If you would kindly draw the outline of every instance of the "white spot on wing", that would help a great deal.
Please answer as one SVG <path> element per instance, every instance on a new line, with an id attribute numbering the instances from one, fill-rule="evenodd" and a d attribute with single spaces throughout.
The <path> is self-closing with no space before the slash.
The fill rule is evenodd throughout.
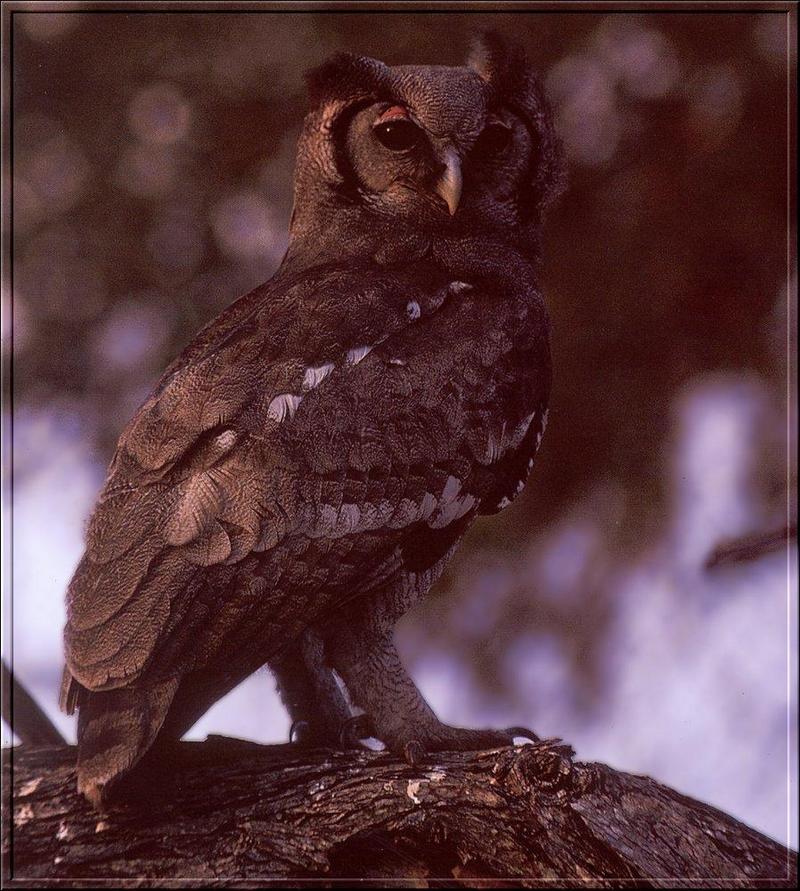
<path id="1" fill-rule="evenodd" d="M 515 440 L 517 437 L 521 441 L 528 429 L 532 421 L 536 415 L 536 411 L 524 418 L 517 428 L 515 435 Z"/>
<path id="2" fill-rule="evenodd" d="M 541 423 L 541 428 L 537 435 L 537 441 L 536 446 L 538 450 L 540 443 L 547 425 L 548 417 L 548 410 L 545 410 L 542 416 Z"/>
<path id="3" fill-rule="evenodd" d="M 506 449 L 506 423 L 504 420 L 499 439 L 490 434 L 488 443 L 487 456 L 487 463 L 491 464 L 501 459 Z"/>
<path id="4" fill-rule="evenodd" d="M 433 513 L 437 506 L 437 500 L 432 494 L 426 492 L 422 500 L 420 511 L 421 513 L 421 519 L 428 519 Z"/>
<path id="5" fill-rule="evenodd" d="M 389 360 L 389 364 L 401 366 L 403 366 L 406 364 L 405 360 L 398 358 L 392 358 Z"/>
<path id="6" fill-rule="evenodd" d="M 357 364 L 370 353 L 373 347 L 368 345 L 356 347 L 347 352 L 347 362 L 353 365 Z"/>
<path id="7" fill-rule="evenodd" d="M 305 391 L 311 390 L 318 386 L 332 371 L 335 367 L 333 363 L 329 363 L 318 366 L 308 366 L 305 371 L 302 386 Z"/>
<path id="8" fill-rule="evenodd" d="M 504 496 L 498 504 L 498 509 L 503 510 L 511 504 L 511 501 L 508 497 Z"/>
<path id="9" fill-rule="evenodd" d="M 407 498 L 402 498 L 386 524 L 391 528 L 401 528 L 409 524 L 418 520 L 420 516 L 420 506 L 412 500 Z"/>
<path id="10" fill-rule="evenodd" d="M 361 512 L 358 506 L 352 503 L 344 503 L 339 509 L 337 521 L 336 532 L 340 534 L 345 535 L 357 531 L 361 518 Z"/>
<path id="11" fill-rule="evenodd" d="M 285 393 L 275 397 L 270 403 L 267 414 L 272 419 L 280 423 L 288 416 L 289 418 L 293 417 L 303 397 L 298 395 Z"/>
<path id="12" fill-rule="evenodd" d="M 465 515 L 476 504 L 476 500 L 472 495 L 467 494 L 443 506 L 440 511 L 429 520 L 428 526 L 436 529 L 444 527 Z"/>
<path id="13" fill-rule="evenodd" d="M 237 436 L 235 431 L 231 429 L 228 429 L 219 434 L 216 438 L 214 444 L 221 449 L 229 449 L 235 444 Z"/>
<path id="14" fill-rule="evenodd" d="M 461 483 L 459 479 L 453 476 L 448 476 L 447 480 L 442 493 L 441 498 L 443 502 L 451 502 L 458 494 L 461 488 Z"/>
<path id="15" fill-rule="evenodd" d="M 413 321 L 418 319 L 421 314 L 421 309 L 419 303 L 416 301 L 410 301 L 407 305 L 406 310 L 408 318 Z"/>
<path id="16" fill-rule="evenodd" d="M 472 289 L 472 285 L 462 281 L 454 281 L 449 284 L 448 290 L 452 295 L 456 296 Z"/>

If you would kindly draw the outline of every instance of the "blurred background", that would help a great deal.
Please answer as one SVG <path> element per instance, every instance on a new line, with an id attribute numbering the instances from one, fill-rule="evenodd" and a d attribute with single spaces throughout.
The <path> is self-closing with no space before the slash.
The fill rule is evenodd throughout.
<path id="1" fill-rule="evenodd" d="M 114 13 L 98 14 L 85 4 L 75 13 L 13 13 L 13 294 L 7 294 L 4 346 L 13 353 L 13 632 L 15 672 L 65 734 L 74 740 L 73 720 L 57 713 L 64 590 L 81 553 L 83 528 L 122 428 L 169 361 L 208 319 L 273 273 L 286 247 L 294 148 L 305 107 L 303 71 L 338 49 L 373 55 L 389 63 L 461 64 L 474 29 L 492 27 L 521 39 L 541 72 L 567 152 L 570 188 L 549 217 L 543 278 L 552 319 L 555 380 L 549 426 L 532 479 L 522 497 L 500 516 L 480 521 L 428 601 L 402 622 L 397 637 L 417 681 L 443 720 L 466 724 L 525 724 L 571 742 L 580 757 L 647 774 L 726 811 L 780 840 L 798 844 L 788 777 L 796 758 L 796 544 L 754 549 L 748 559 L 714 559 L 728 543 L 782 529 L 787 523 L 787 486 L 794 492 L 796 391 L 786 386 L 796 360 L 793 281 L 787 277 L 787 79 L 796 77 L 785 14 L 494 13 L 490 14 L 266 13 Z M 263 669 L 211 710 L 191 733 L 219 732 L 268 741 L 286 741 L 289 722 Z"/>

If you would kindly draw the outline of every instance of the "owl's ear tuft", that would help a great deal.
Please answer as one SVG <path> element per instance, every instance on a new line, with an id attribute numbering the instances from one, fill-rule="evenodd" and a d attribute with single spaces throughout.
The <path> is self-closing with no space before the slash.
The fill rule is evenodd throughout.
<path id="1" fill-rule="evenodd" d="M 311 108 L 316 107 L 333 98 L 340 100 L 362 95 L 378 89 L 385 66 L 376 60 L 350 53 L 338 53 L 305 74 Z"/>
<path id="2" fill-rule="evenodd" d="M 515 41 L 509 41 L 497 32 L 489 30 L 479 33 L 473 41 L 466 64 L 474 70 L 499 93 L 513 93 L 524 84 L 528 71 L 528 61 L 524 50 L 520 44 Z"/>
<path id="3" fill-rule="evenodd" d="M 533 238 L 538 240 L 543 214 L 546 208 L 564 188 L 565 178 L 562 144 L 554 129 L 552 112 L 541 84 L 529 62 L 521 45 L 506 39 L 496 32 L 490 31 L 479 34 L 467 63 L 486 81 L 493 102 L 509 107 L 525 121 L 531 133 L 535 136 L 534 159 L 528 180 L 520 190 L 520 209 L 522 218 Z"/>

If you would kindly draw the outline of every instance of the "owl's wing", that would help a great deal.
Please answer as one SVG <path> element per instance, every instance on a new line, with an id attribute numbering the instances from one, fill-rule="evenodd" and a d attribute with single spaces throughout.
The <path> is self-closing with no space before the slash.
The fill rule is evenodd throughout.
<path id="1" fill-rule="evenodd" d="M 394 274 L 367 270 L 343 271 L 331 268 L 270 284 L 241 299 L 201 333 L 172 366 L 122 434 L 107 479 L 87 530 L 87 547 L 67 592 L 68 621 L 65 636 L 68 673 L 88 690 L 112 689 L 129 683 L 150 662 L 168 630 L 179 620 L 190 598 L 204 596 L 202 581 L 210 568 L 234 563 L 250 552 L 272 548 L 292 531 L 316 537 L 411 521 L 402 499 L 394 505 L 389 471 L 364 484 L 384 494 L 368 519 L 355 516 L 353 503 L 324 497 L 321 490 L 346 487 L 347 469 L 322 467 L 341 445 L 342 425 L 364 455 L 354 463 L 373 466 L 367 456 L 378 431 L 362 429 L 363 398 L 355 371 L 371 350 L 439 309 L 451 294 L 446 281 L 423 270 Z M 307 430 L 305 448 L 297 448 L 296 436 Z M 445 477 L 440 495 L 452 496 Z"/>

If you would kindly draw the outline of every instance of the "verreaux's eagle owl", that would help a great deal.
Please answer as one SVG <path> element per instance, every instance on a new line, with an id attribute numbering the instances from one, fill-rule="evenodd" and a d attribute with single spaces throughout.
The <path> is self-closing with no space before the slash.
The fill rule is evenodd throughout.
<path id="1" fill-rule="evenodd" d="M 79 711 L 79 788 L 98 806 L 158 738 L 178 738 L 219 698 L 265 662 L 274 670 L 284 701 L 311 741 L 336 744 L 351 712 L 335 670 L 352 702 L 368 714 L 371 732 L 413 761 L 427 750 L 481 748 L 511 742 L 508 731 L 458 729 L 439 722 L 400 663 L 392 642 L 393 623 L 430 588 L 474 518 L 506 507 L 523 487 L 544 429 L 551 375 L 547 318 L 535 279 L 543 210 L 561 183 L 560 152 L 540 86 L 520 50 L 488 35 L 467 67 L 397 66 L 351 55 L 337 55 L 309 76 L 311 106 L 299 141 L 290 245 L 276 276 L 237 301 L 205 327 L 174 362 L 123 432 L 87 532 L 86 551 L 69 586 L 63 707 Z"/>

